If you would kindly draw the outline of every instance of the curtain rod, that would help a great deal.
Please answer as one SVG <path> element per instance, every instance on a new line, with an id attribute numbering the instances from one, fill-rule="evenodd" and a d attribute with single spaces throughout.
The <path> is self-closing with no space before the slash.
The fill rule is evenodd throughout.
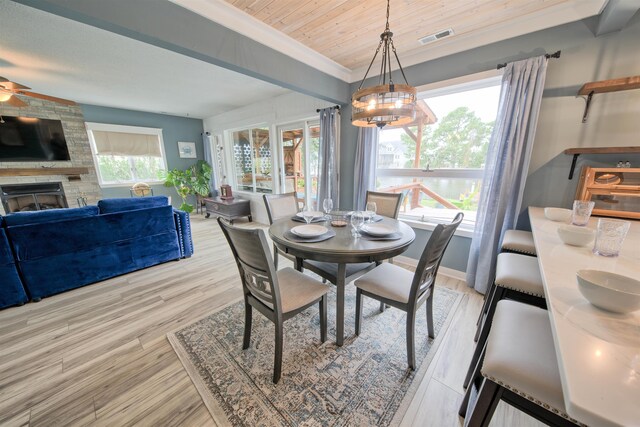
<path id="1" fill-rule="evenodd" d="M 560 58 L 561 54 L 561 51 L 559 50 L 552 54 L 547 54 L 543 55 L 548 59 L 553 58 Z M 497 67 L 498 70 L 507 66 L 507 63 L 501 63 L 503 64 L 498 64 Z"/>
<path id="2" fill-rule="evenodd" d="M 340 106 L 338 105 L 336 105 L 332 107 L 327 107 L 330 108 L 334 108 L 338 110 L 340 110 Z M 322 110 L 320 109 L 316 109 L 316 112 L 318 113 Z"/>

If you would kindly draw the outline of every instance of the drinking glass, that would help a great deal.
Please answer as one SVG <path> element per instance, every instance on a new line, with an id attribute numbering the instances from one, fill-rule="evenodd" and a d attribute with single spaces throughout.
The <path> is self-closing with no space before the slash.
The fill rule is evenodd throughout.
<path id="1" fill-rule="evenodd" d="M 310 206 L 306 206 L 302 212 L 303 219 L 304 219 L 307 224 L 310 224 L 314 217 L 314 213 Z"/>
<path id="2" fill-rule="evenodd" d="M 333 202 L 331 198 L 325 198 L 323 201 L 323 209 L 326 217 L 328 218 L 329 216 L 329 214 L 333 208 Z"/>
<path id="3" fill-rule="evenodd" d="M 360 235 L 360 230 L 364 223 L 364 216 L 363 212 L 359 211 L 357 211 L 352 213 L 350 221 L 351 221 L 352 231 L 352 236 L 357 237 L 361 236 Z"/>
<path id="4" fill-rule="evenodd" d="M 572 225 L 583 226 L 587 225 L 592 212 L 593 208 L 595 204 L 593 201 L 587 201 L 575 200 L 573 204 L 572 221 Z"/>
<path id="5" fill-rule="evenodd" d="M 630 226 L 630 222 L 626 221 L 600 218 L 598 221 L 595 242 L 593 252 L 598 255 L 609 257 L 613 257 L 618 256 L 622 245 Z"/>
<path id="6" fill-rule="evenodd" d="M 366 208 L 367 222 L 373 222 L 373 220 L 376 214 L 377 207 L 375 202 L 369 202 L 367 203 L 366 204 Z"/>

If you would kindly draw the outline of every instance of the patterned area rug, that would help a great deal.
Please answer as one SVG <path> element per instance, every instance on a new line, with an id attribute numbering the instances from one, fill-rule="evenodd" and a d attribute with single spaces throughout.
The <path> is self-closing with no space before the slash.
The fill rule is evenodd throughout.
<path id="1" fill-rule="evenodd" d="M 274 325 L 254 309 L 251 347 L 243 352 L 244 305 L 242 301 L 234 303 L 167 336 L 218 425 L 251 426 L 302 426 L 397 425 L 427 369 L 462 297 L 457 291 L 436 287 L 434 307 L 435 340 L 428 339 L 424 306 L 418 311 L 416 332 L 416 358 L 418 369 L 411 372 L 406 366 L 405 313 L 391 308 L 380 314 L 378 302 L 364 297 L 363 323 L 361 336 L 354 336 L 355 287 L 351 285 L 347 287 L 345 322 L 345 342 L 343 347 L 335 346 L 335 292 L 329 293 L 328 338 L 324 344 L 320 343 L 319 314 L 316 305 L 284 323 L 284 349 L 282 378 L 276 386 L 272 382 L 274 347 Z"/>

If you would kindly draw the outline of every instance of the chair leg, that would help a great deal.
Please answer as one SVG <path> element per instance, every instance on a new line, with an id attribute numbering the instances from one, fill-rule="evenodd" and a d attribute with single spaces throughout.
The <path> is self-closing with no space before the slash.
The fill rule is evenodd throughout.
<path id="1" fill-rule="evenodd" d="M 490 294 L 486 300 L 480 313 L 479 319 L 478 320 L 476 333 L 474 337 L 474 342 L 478 341 L 483 325 L 488 317 L 488 312 L 490 308 L 491 304 L 492 304 L 496 297 L 496 293 L 498 293 L 500 289 L 505 289 L 494 284 L 493 284 L 491 289 Z"/>
<path id="2" fill-rule="evenodd" d="M 362 317 L 362 304 L 363 306 L 362 296 L 361 292 L 359 288 L 357 288 L 356 297 L 356 309 L 355 330 L 355 334 L 360 336 Z"/>
<path id="3" fill-rule="evenodd" d="M 283 350 L 283 326 L 281 323 L 275 322 L 275 345 L 274 366 L 273 383 L 277 384 L 281 377 L 282 362 Z"/>
<path id="4" fill-rule="evenodd" d="M 467 389 L 459 410 L 459 415 L 464 418 L 466 414 L 471 396 L 473 392 L 476 388 L 479 389 L 482 384 L 483 378 L 481 373 L 481 369 L 484 359 L 486 348 L 486 344 L 483 349 L 480 357 L 474 368 L 472 378 Z"/>
<path id="5" fill-rule="evenodd" d="M 492 320 L 497 304 L 503 297 L 505 288 L 501 287 L 496 287 L 496 289 L 489 305 L 486 317 L 480 328 L 480 332 L 476 346 L 463 386 L 465 388 L 467 388 L 476 365 L 480 358 L 487 340 Z"/>
<path id="6" fill-rule="evenodd" d="M 426 313 L 428 333 L 429 338 L 434 338 L 435 336 L 434 332 L 433 311 L 433 288 L 431 292 L 431 294 L 427 299 L 425 304 L 426 308 Z"/>
<path id="7" fill-rule="evenodd" d="M 252 324 L 252 306 L 245 301 L 245 325 L 243 343 L 243 350 L 246 350 L 250 345 L 251 332 Z"/>
<path id="8" fill-rule="evenodd" d="M 278 250 L 275 244 L 273 245 L 274 261 L 274 268 L 277 272 L 278 266 Z"/>
<path id="9" fill-rule="evenodd" d="M 472 409 L 471 414 L 467 414 L 465 421 L 465 427 L 487 427 L 490 423 L 494 412 L 501 398 L 504 389 L 494 382 L 487 379 L 484 379 L 480 388 L 477 399 Z"/>
<path id="10" fill-rule="evenodd" d="M 384 302 L 380 302 L 380 312 L 384 312 L 386 307 L 385 303 Z"/>
<path id="11" fill-rule="evenodd" d="M 321 341 L 323 344 L 326 340 L 327 332 L 327 296 L 325 293 L 321 299 L 319 303 L 320 321 L 320 329 Z"/>
<path id="12" fill-rule="evenodd" d="M 407 357 L 408 365 L 411 370 L 414 370 L 416 365 L 415 360 L 415 316 L 416 318 L 415 308 L 407 312 L 406 336 L 407 346 Z"/>
<path id="13" fill-rule="evenodd" d="M 483 305 L 481 310 L 476 324 L 479 325 L 483 317 L 487 310 L 488 306 L 496 287 L 495 283 L 492 283 L 487 291 L 484 296 Z"/>

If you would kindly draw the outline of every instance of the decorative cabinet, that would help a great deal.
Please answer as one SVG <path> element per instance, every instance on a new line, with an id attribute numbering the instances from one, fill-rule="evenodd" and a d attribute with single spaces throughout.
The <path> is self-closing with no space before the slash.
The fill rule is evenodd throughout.
<path id="1" fill-rule="evenodd" d="M 218 217 L 222 217 L 232 223 L 234 219 L 246 216 L 248 217 L 249 221 L 252 221 L 252 217 L 249 200 L 236 198 L 230 199 L 222 199 L 217 197 L 215 198 L 204 198 L 205 204 L 206 218 L 209 218 L 211 214 Z"/>

